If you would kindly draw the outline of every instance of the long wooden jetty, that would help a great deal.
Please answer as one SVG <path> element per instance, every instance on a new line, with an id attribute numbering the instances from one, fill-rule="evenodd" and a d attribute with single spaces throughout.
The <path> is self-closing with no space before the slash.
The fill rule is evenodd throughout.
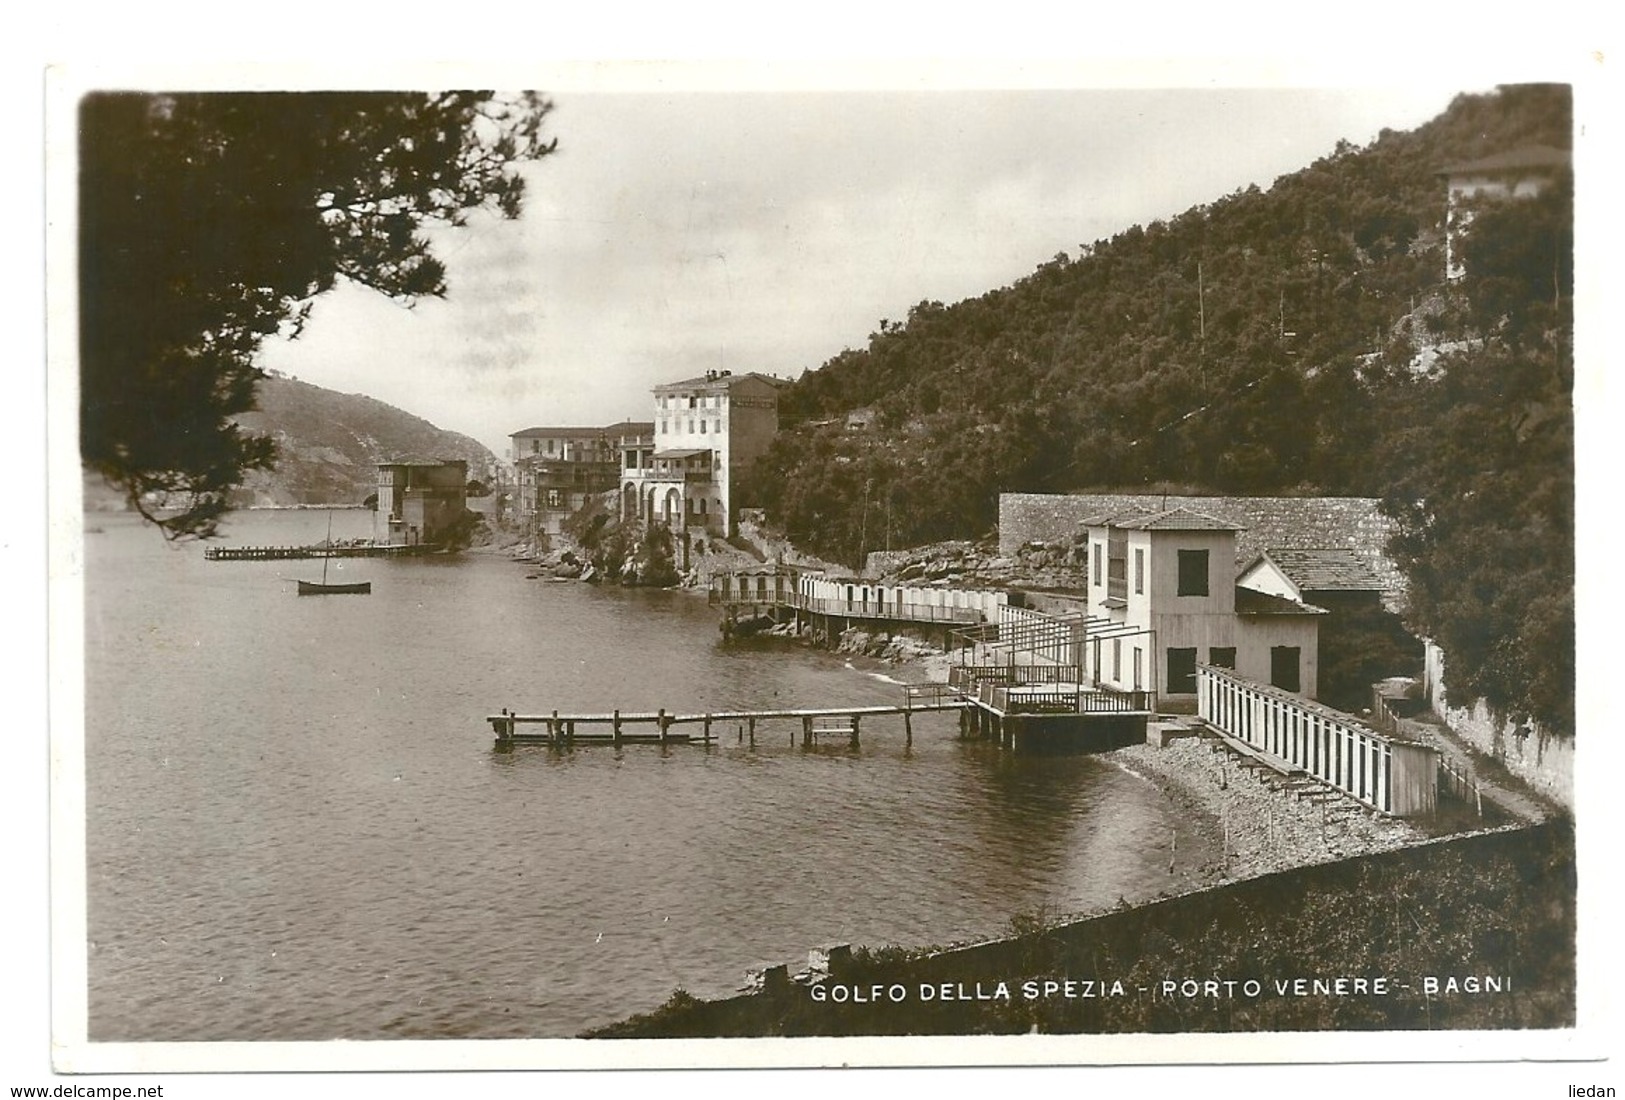
<path id="1" fill-rule="evenodd" d="M 212 546 L 205 548 L 205 559 L 211 561 L 253 561 L 375 557 L 389 558 L 420 555 L 432 552 L 432 548 L 421 545 L 364 545 L 326 547 L 316 546 Z"/>
<path id="2" fill-rule="evenodd" d="M 961 710 L 973 704 L 943 684 L 907 685 L 902 705 L 882 705 L 728 711 L 684 712 L 662 710 L 637 712 L 520 714 L 505 709 L 488 717 L 499 747 L 541 743 L 562 746 L 584 743 L 632 744 L 637 743 L 680 744 L 711 743 L 719 739 L 714 727 L 732 725 L 754 745 L 759 721 L 799 721 L 803 746 L 813 746 L 821 737 L 844 736 L 854 748 L 860 744 L 861 723 L 866 717 L 903 716 L 906 741 L 912 744 L 912 714 L 922 712 Z M 699 725 L 698 733 L 672 727 Z M 534 732 L 523 729 L 524 725 L 538 727 Z"/>

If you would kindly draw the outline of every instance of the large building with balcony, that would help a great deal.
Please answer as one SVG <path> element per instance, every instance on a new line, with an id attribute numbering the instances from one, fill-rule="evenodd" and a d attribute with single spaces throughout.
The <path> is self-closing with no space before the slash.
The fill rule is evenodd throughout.
<path id="1" fill-rule="evenodd" d="M 778 431 L 778 395 L 784 381 L 754 372 L 736 375 L 728 371 L 712 371 L 702 376 L 654 387 L 655 417 L 648 439 L 634 438 L 621 445 L 621 513 L 623 520 L 656 523 L 686 532 L 694 530 L 722 537 L 733 533 L 738 527 L 734 491 L 739 475 L 767 451 Z"/>
<path id="2" fill-rule="evenodd" d="M 515 468 L 515 516 L 531 535 L 557 536 L 565 520 L 583 508 L 593 496 L 614 491 L 620 477 L 623 449 L 628 440 L 647 439 L 653 431 L 652 423 L 625 421 L 605 427 L 532 427 L 510 435 L 510 458 Z"/>

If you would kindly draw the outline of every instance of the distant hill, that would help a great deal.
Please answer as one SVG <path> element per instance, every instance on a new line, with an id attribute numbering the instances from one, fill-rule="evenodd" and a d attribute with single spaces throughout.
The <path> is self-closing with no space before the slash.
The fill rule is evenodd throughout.
<path id="1" fill-rule="evenodd" d="M 376 463 L 402 458 L 467 460 L 470 478 L 487 479 L 497 460 L 485 446 L 465 435 L 440 429 L 428 421 L 365 395 L 340 393 L 286 377 L 272 376 L 259 383 L 258 409 L 237 419 L 244 431 L 274 437 L 279 455 L 274 470 L 251 472 L 233 502 L 237 507 L 306 504 L 359 504 L 376 489 Z"/>

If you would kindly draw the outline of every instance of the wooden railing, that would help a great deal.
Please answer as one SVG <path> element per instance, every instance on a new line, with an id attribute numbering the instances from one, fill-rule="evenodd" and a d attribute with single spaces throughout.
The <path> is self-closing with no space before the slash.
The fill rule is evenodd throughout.
<path id="1" fill-rule="evenodd" d="M 979 609 L 972 608 L 871 600 L 846 600 L 798 596 L 795 606 L 810 612 L 830 615 L 898 619 L 929 622 L 956 622 L 975 623 L 983 619 Z"/>
<path id="2" fill-rule="evenodd" d="M 1086 684 L 1084 667 L 1076 665 L 994 664 L 990 665 L 963 665 L 950 668 L 950 683 L 968 684 L 987 683 L 999 686 L 1021 686 L 1041 684 Z"/>
<path id="3" fill-rule="evenodd" d="M 906 621 L 974 624 L 982 621 L 982 611 L 972 607 L 958 607 L 884 600 L 850 600 L 810 597 L 792 589 L 769 587 L 764 591 L 753 586 L 741 589 L 730 586 L 725 588 L 713 587 L 708 594 L 708 603 L 722 606 L 771 604 L 819 614 L 861 618 L 893 619 Z"/>
<path id="4" fill-rule="evenodd" d="M 1148 691 L 1125 691 L 1085 681 L 1081 666 L 1037 665 L 989 665 L 985 666 L 956 666 L 949 669 L 949 685 L 958 691 L 1005 713 L 1151 713 L 1152 693 Z"/>
<path id="5" fill-rule="evenodd" d="M 910 708 L 938 706 L 944 703 L 961 700 L 964 696 L 962 692 L 950 684 L 933 682 L 920 684 L 904 684 L 904 706 Z"/>

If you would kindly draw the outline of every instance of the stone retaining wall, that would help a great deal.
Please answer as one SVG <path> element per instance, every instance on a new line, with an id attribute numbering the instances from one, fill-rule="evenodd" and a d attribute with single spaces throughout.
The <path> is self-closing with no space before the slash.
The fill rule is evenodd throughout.
<path id="1" fill-rule="evenodd" d="M 1492 714 L 1481 699 L 1466 705 L 1452 705 L 1444 678 L 1444 654 L 1436 644 L 1427 642 L 1424 651 L 1424 692 L 1430 706 L 1455 734 L 1474 748 L 1501 763 L 1512 773 L 1572 812 L 1574 808 L 1574 740 L 1555 737 L 1537 725 L 1516 725 Z"/>

